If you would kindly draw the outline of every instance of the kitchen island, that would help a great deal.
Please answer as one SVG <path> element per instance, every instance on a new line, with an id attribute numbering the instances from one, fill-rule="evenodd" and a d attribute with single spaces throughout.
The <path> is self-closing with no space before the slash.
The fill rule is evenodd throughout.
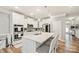
<path id="1" fill-rule="evenodd" d="M 53 33 L 41 32 L 42 33 L 36 32 L 26 32 L 23 37 L 23 45 L 22 52 L 25 53 L 35 53 L 36 52 L 36 48 L 42 44 L 46 41 L 52 36 L 55 34 Z"/>

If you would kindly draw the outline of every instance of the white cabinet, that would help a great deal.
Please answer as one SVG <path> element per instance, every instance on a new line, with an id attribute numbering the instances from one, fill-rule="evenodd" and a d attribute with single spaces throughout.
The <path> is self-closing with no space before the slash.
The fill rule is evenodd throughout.
<path id="1" fill-rule="evenodd" d="M 12 34 L 13 40 L 13 45 L 18 48 L 18 47 L 22 47 L 22 38 L 19 39 L 14 41 L 14 36 L 15 34 L 14 29 L 14 25 L 18 25 L 18 26 L 22 25 L 24 29 L 25 23 L 24 15 L 18 13 L 12 12 L 12 32 L 13 36 Z M 20 34 L 23 34 L 20 32 L 15 32 L 18 33 L 17 36 Z"/>
<path id="2" fill-rule="evenodd" d="M 35 20 L 31 18 L 26 18 L 25 21 L 26 24 L 32 24 L 34 28 L 38 28 L 38 20 Z M 42 25 L 47 23 L 50 24 L 51 23 L 51 19 L 45 19 L 41 21 L 39 21 L 39 27 L 42 27 Z M 27 25 L 26 26 L 27 28 Z"/>
<path id="3" fill-rule="evenodd" d="M 9 15 L 5 13 L 0 13 L 0 34 L 6 34 L 10 32 L 9 29 L 10 31 L 10 22 Z"/>
<path id="4" fill-rule="evenodd" d="M 36 42 L 32 40 L 24 38 L 23 39 L 23 45 L 22 52 L 25 53 L 35 53 L 36 51 Z"/>
<path id="5" fill-rule="evenodd" d="M 25 16 L 17 13 L 12 12 L 14 13 L 12 13 L 13 24 L 17 24 L 24 25 L 24 21 L 25 21 L 24 17 Z"/>
<path id="6" fill-rule="evenodd" d="M 6 40 L 0 40 L 0 49 L 3 48 L 7 47 L 6 46 Z"/>
<path id="7" fill-rule="evenodd" d="M 34 21 L 33 26 L 34 24 L 34 28 L 38 28 L 38 26 L 37 21 Z"/>
<path id="8" fill-rule="evenodd" d="M 43 24 L 51 24 L 51 20 L 53 19 L 50 18 L 48 19 L 42 19 L 44 20 L 40 21 L 40 25 L 38 26 L 42 27 Z"/>

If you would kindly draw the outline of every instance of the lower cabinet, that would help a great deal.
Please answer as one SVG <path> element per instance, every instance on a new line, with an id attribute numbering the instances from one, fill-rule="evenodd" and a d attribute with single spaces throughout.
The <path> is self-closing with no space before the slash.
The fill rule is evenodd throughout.
<path id="1" fill-rule="evenodd" d="M 19 41 L 14 41 L 13 44 L 15 48 L 19 48 L 22 47 L 23 43 L 22 45 L 22 40 L 17 40 Z"/>
<path id="2" fill-rule="evenodd" d="M 23 43 L 22 52 L 25 53 L 35 53 L 36 51 L 36 42 L 32 40 L 25 38 L 23 38 Z"/>
<path id="3" fill-rule="evenodd" d="M 6 40 L 0 40 L 0 49 L 3 48 L 7 47 L 6 46 Z"/>

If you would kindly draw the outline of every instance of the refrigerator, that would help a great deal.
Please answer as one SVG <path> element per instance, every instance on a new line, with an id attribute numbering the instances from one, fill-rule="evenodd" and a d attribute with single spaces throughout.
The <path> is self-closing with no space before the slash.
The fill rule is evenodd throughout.
<path id="1" fill-rule="evenodd" d="M 43 24 L 42 26 L 43 32 L 50 32 L 50 24 Z"/>

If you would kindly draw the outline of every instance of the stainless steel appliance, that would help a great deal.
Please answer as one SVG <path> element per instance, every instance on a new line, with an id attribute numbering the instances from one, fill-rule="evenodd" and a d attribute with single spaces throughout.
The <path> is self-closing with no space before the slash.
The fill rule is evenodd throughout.
<path id="1" fill-rule="evenodd" d="M 42 27 L 43 30 L 41 31 L 46 32 L 50 32 L 50 24 L 46 23 L 47 24 L 43 24 Z"/>
<path id="2" fill-rule="evenodd" d="M 24 30 L 23 25 L 19 25 L 15 24 L 14 27 L 14 41 L 16 41 L 22 38 Z"/>

